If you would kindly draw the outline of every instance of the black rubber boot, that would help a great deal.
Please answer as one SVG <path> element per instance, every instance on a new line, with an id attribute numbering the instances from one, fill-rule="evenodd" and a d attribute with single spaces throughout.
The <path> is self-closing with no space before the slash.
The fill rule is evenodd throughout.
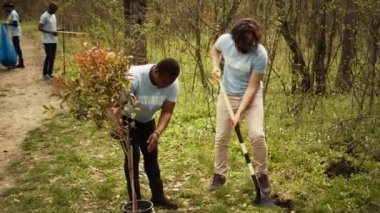
<path id="1" fill-rule="evenodd" d="M 172 201 L 166 198 L 164 194 L 162 181 L 161 183 L 155 184 L 150 184 L 150 186 L 152 193 L 152 197 L 151 201 L 153 202 L 154 206 L 161 206 L 165 208 L 170 210 L 174 210 L 178 209 L 178 205 L 173 202 L 175 201 Z"/>

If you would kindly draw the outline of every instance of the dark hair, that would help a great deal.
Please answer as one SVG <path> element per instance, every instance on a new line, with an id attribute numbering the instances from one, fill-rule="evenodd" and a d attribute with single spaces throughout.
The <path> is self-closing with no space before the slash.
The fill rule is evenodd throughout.
<path id="1" fill-rule="evenodd" d="M 53 8 L 57 9 L 58 8 L 58 4 L 55 2 L 53 1 L 48 4 L 48 8 Z"/>
<path id="2" fill-rule="evenodd" d="M 3 8 L 6 7 L 14 8 L 14 4 L 11 2 L 6 2 L 3 4 Z"/>
<path id="3" fill-rule="evenodd" d="M 261 41 L 262 36 L 259 23 L 255 20 L 250 18 L 245 18 L 236 22 L 234 26 L 231 30 L 230 32 L 235 43 L 237 43 L 241 41 L 246 39 L 246 34 L 249 33 L 253 35 L 255 42 L 256 47 Z"/>
<path id="4" fill-rule="evenodd" d="M 180 72 L 180 66 L 178 62 L 175 59 L 171 58 L 167 58 L 162 60 L 156 65 L 156 68 L 159 74 L 161 75 L 165 75 L 177 78 Z"/>

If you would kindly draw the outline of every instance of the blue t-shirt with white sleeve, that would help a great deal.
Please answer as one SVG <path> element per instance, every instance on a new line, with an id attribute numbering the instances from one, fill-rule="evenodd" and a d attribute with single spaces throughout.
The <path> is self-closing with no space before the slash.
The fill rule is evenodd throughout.
<path id="1" fill-rule="evenodd" d="M 220 36 L 217 40 L 215 44 L 216 48 L 221 52 L 224 59 L 224 66 L 223 85 L 225 88 L 227 94 L 240 96 L 244 94 L 248 86 L 249 80 L 252 73 L 265 73 L 267 65 L 268 57 L 267 52 L 263 45 L 258 44 L 256 49 L 246 54 L 239 52 L 236 47 L 231 34 L 227 33 Z M 263 83 L 261 81 L 258 93 L 262 92 Z"/>
<path id="2" fill-rule="evenodd" d="M 176 102 L 179 87 L 178 78 L 172 84 L 167 87 L 163 88 L 159 88 L 152 84 L 149 74 L 152 68 L 156 64 L 147 64 L 145 65 L 132 66 L 126 75 L 131 79 L 133 92 L 136 97 L 138 101 L 138 105 L 139 109 L 136 113 L 135 120 L 141 122 L 146 122 L 151 121 L 154 117 L 155 112 L 160 110 L 165 100 Z"/>

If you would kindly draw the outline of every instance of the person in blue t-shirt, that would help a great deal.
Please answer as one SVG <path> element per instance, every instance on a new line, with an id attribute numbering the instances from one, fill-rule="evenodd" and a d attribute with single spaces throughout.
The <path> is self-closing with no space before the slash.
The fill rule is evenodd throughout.
<path id="1" fill-rule="evenodd" d="M 18 56 L 18 65 L 16 65 L 16 68 L 25 68 L 22 52 L 20 45 L 20 40 L 21 32 L 20 21 L 19 16 L 15 9 L 15 7 L 12 3 L 8 2 L 3 4 L 3 8 L 8 14 L 8 19 L 6 25 L 7 23 L 12 38 L 12 42 L 14 46 L 16 52 Z"/>
<path id="2" fill-rule="evenodd" d="M 48 9 L 41 16 L 39 21 L 38 30 L 42 32 L 42 41 L 44 45 L 46 56 L 44 62 L 43 71 L 42 76 L 44 80 L 48 80 L 53 78 L 53 70 L 55 61 L 57 46 L 57 38 L 58 34 L 57 29 L 57 22 L 55 14 L 58 8 L 57 4 L 53 2 L 48 4 Z"/>
<path id="3" fill-rule="evenodd" d="M 213 179 L 209 189 L 213 190 L 225 184 L 226 180 L 227 168 L 228 145 L 231 135 L 231 131 L 233 127 L 239 124 L 242 117 L 247 121 L 249 138 L 253 149 L 253 157 L 258 176 L 258 180 L 261 191 L 265 194 L 270 194 L 270 188 L 268 176 L 267 159 L 267 149 L 264 132 L 264 111 L 263 107 L 262 82 L 267 65 L 268 57 L 266 49 L 260 42 L 262 36 L 258 22 L 253 19 L 248 18 L 237 21 L 230 33 L 223 34 L 219 37 L 211 49 L 212 63 L 213 68 L 212 70 L 214 78 L 219 80 L 221 76 L 220 62 L 223 56 L 224 62 L 224 73 L 222 82 L 234 112 L 236 116 L 232 120 L 233 125 L 231 125 L 231 119 L 222 94 L 219 95 L 217 104 L 216 115 L 215 157 L 215 167 Z"/>
<path id="4" fill-rule="evenodd" d="M 131 79 L 133 92 L 138 101 L 138 105 L 139 109 L 131 121 L 130 115 L 124 114 L 123 119 L 125 123 L 134 121 L 135 128 L 130 129 L 129 135 L 133 149 L 133 155 L 134 183 L 137 199 L 141 199 L 139 179 L 139 168 L 140 150 L 143 155 L 144 161 L 144 167 L 149 181 L 149 185 L 152 193 L 152 197 L 151 201 L 157 206 L 162 206 L 168 209 L 177 209 L 178 207 L 174 202 L 166 198 L 164 194 L 158 161 L 158 146 L 160 137 L 170 122 L 175 106 L 179 87 L 178 78 L 180 71 L 180 64 L 174 59 L 169 58 L 161 60 L 158 64 L 149 64 L 136 66 L 132 66 L 126 75 Z M 127 182 L 127 186 L 130 199 L 132 198 L 132 193 L 128 171 L 128 160 L 125 155 L 125 162 L 124 166 Z M 154 115 L 157 111 L 161 112 L 156 126 Z"/>

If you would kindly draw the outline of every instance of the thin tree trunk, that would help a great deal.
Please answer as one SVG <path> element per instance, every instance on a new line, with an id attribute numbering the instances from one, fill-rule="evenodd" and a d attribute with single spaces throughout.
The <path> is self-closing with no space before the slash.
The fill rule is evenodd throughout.
<path id="1" fill-rule="evenodd" d="M 208 88 L 208 83 L 206 73 L 203 65 L 202 54 L 202 45 L 201 41 L 202 35 L 201 27 L 201 23 L 200 19 L 202 7 L 202 2 L 198 1 L 197 4 L 196 13 L 194 19 L 196 20 L 195 23 L 194 28 L 196 44 L 195 49 L 195 57 L 197 66 L 200 72 L 201 81 L 204 88 Z"/>
<path id="2" fill-rule="evenodd" d="M 133 56 L 132 64 L 142 64 L 147 63 L 147 44 L 145 32 L 144 25 L 146 18 L 147 4 L 147 0 L 124 0 L 124 9 L 125 27 L 126 43 L 126 47 L 127 53 Z"/>
<path id="3" fill-rule="evenodd" d="M 342 44 L 341 56 L 339 68 L 336 77 L 335 81 L 335 85 L 337 89 L 343 91 L 351 88 L 353 84 L 353 80 L 351 63 L 354 57 L 354 36 L 355 6 L 353 0 L 345 0 L 345 10 L 344 27 L 341 46 Z"/>
<path id="4" fill-rule="evenodd" d="M 218 31 L 216 32 L 214 36 L 215 40 L 216 40 L 218 36 L 219 36 L 226 31 L 231 21 L 232 21 L 238 10 L 241 2 L 240 0 L 233 0 L 231 9 L 228 12 L 225 16 L 224 19 L 220 19 L 222 20 L 221 23 L 219 23 Z"/>
<path id="5" fill-rule="evenodd" d="M 285 0 L 276 0 L 275 3 L 278 11 L 279 17 L 281 24 L 281 32 L 287 44 L 291 51 L 292 55 L 292 70 L 293 76 L 292 93 L 299 91 L 306 93 L 310 90 L 311 84 L 310 78 L 310 74 L 307 69 L 305 61 L 301 50 L 295 37 L 290 29 L 289 24 L 287 20 L 287 15 L 285 12 Z M 301 82 L 299 86 L 298 80 L 299 76 L 301 78 Z"/>
<path id="6" fill-rule="evenodd" d="M 322 6 L 322 12 L 318 10 L 320 9 L 320 5 L 316 5 L 317 7 L 317 23 L 315 31 L 316 37 L 315 36 L 314 56 L 312 68 L 312 73 L 315 73 L 316 89 L 315 93 L 318 94 L 324 94 L 326 90 L 326 78 L 327 72 L 326 74 L 327 69 L 325 64 L 326 46 L 326 4 L 325 4 L 323 5 Z"/>
<path id="7" fill-rule="evenodd" d="M 378 20 L 373 20 L 371 24 L 371 27 L 373 30 L 372 38 L 369 45 L 370 53 L 370 73 L 369 80 L 370 78 L 369 87 L 369 94 L 370 98 L 369 103 L 369 113 L 370 115 L 374 102 L 375 96 L 379 94 L 377 89 L 375 89 L 379 87 L 377 78 L 376 73 L 376 65 L 378 60 L 379 54 L 379 48 L 378 44 L 380 43 L 379 35 L 378 33 L 380 30 L 380 21 Z"/>
<path id="8" fill-rule="evenodd" d="M 331 22 L 330 25 L 330 29 L 328 33 L 328 39 L 326 53 L 326 68 L 327 68 L 326 72 L 328 72 L 329 69 L 333 58 L 333 47 L 336 34 L 337 30 L 336 31 L 337 21 L 337 9 L 334 9 L 333 11 L 329 13 Z"/>

